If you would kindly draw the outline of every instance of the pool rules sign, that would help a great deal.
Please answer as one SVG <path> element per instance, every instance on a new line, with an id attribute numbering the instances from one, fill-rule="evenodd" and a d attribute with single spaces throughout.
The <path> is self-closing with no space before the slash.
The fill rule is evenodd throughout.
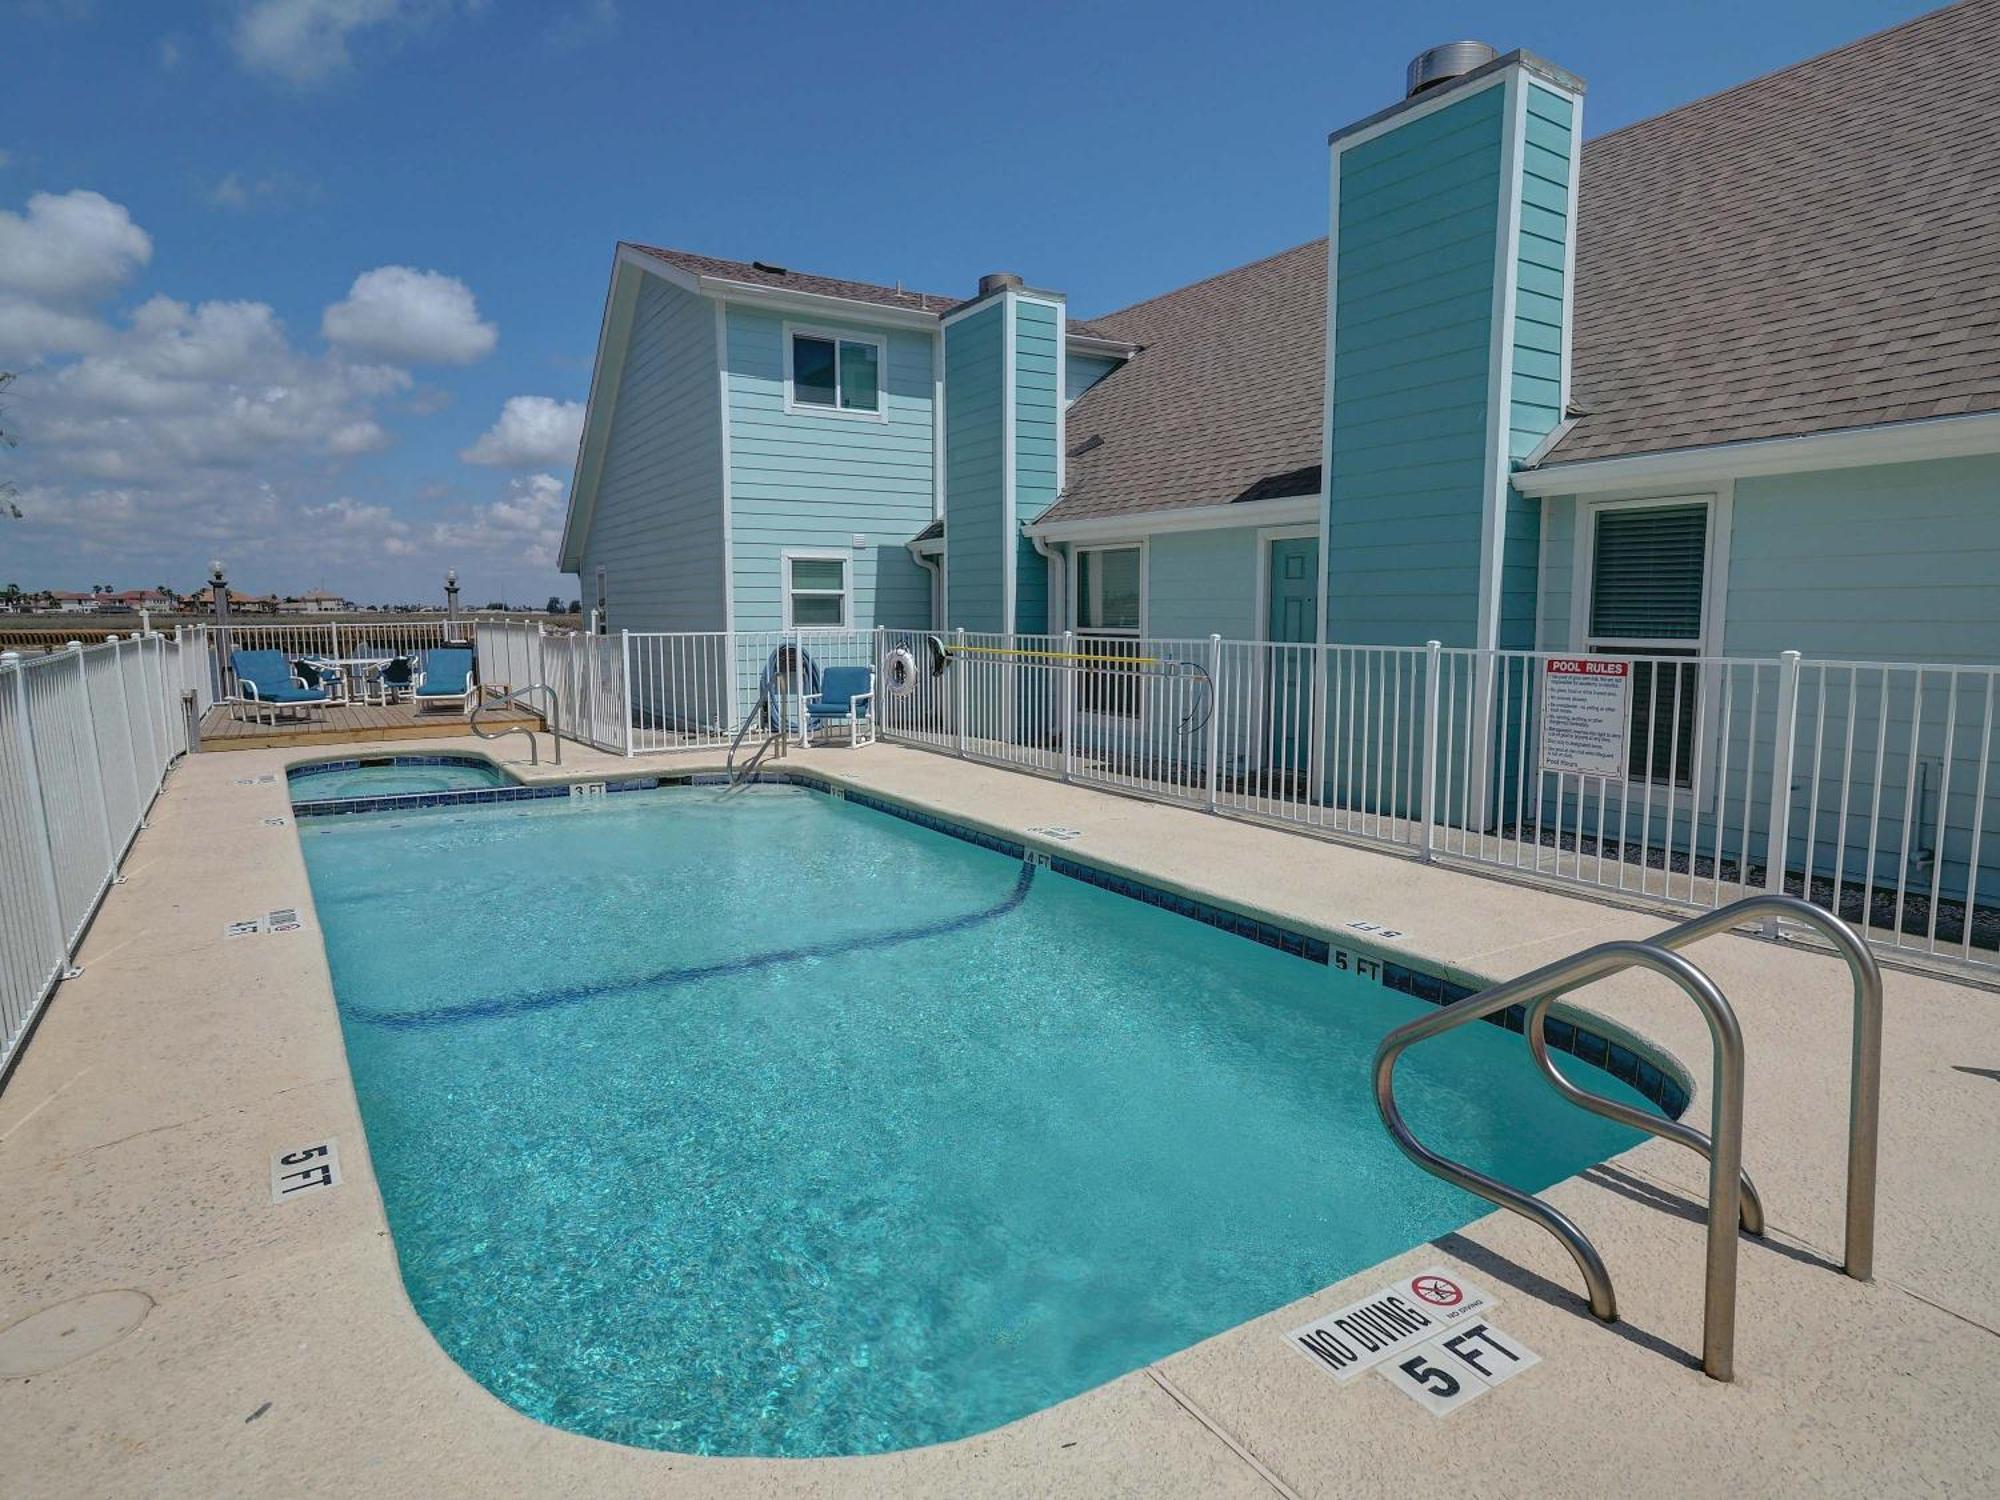
<path id="1" fill-rule="evenodd" d="M 1601 657 L 1558 657 L 1545 662 L 1541 724 L 1541 763 L 1544 771 L 1623 779 L 1626 766 L 1625 744 L 1632 662 L 1627 660 Z"/>

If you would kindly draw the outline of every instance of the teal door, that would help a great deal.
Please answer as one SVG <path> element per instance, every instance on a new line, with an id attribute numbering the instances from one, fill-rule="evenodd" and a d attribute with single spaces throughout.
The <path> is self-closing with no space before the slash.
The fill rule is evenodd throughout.
<path id="1" fill-rule="evenodd" d="M 1274 772 L 1303 775 L 1312 719 L 1311 651 L 1305 650 L 1317 641 L 1319 610 L 1319 544 L 1316 537 L 1278 539 L 1269 543 L 1267 640 L 1273 643 L 1267 712 L 1269 763 Z M 1285 644 L 1299 646 L 1297 650 L 1282 649 Z"/>

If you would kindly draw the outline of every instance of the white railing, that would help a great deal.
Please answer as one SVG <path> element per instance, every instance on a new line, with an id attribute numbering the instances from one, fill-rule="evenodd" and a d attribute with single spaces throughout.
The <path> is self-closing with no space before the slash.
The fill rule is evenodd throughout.
<path id="1" fill-rule="evenodd" d="M 196 632 L 182 630 L 172 638 L 156 634 L 29 657 L 0 653 L 0 1076 L 10 1066 L 22 1040 L 73 956 L 174 760 L 188 749 L 183 690 L 194 692 L 196 713 L 207 705 L 209 688 L 206 649 Z"/>
<path id="2" fill-rule="evenodd" d="M 211 689 L 218 701 L 235 697 L 235 677 L 229 661 L 232 651 L 265 649 L 283 651 L 287 656 L 337 660 L 408 655 L 470 637 L 476 624 L 468 619 L 453 625 L 442 619 L 414 620 L 385 617 L 378 620 L 355 622 L 307 620 L 211 623 L 199 627 L 210 649 Z M 480 630 L 493 628 L 480 622 Z"/>
<path id="3" fill-rule="evenodd" d="M 520 622 L 480 622 L 477 634 L 482 680 L 553 686 L 575 739 L 628 756 L 725 749 L 753 712 L 764 727 L 795 731 L 801 690 L 816 668 L 868 663 L 883 671 L 876 716 L 884 740 L 1391 849 L 1687 909 L 1710 909 L 1755 891 L 1790 891 L 1845 917 L 1881 947 L 2000 967 L 1999 667 L 1637 655 L 1594 659 L 1622 663 L 1627 687 L 1595 770 L 1555 769 L 1543 748 L 1550 664 L 1574 660 L 1537 652 L 1142 638 L 1111 633 L 1033 635 L 860 631 L 567 634 Z M 913 669 L 891 690 L 885 667 L 902 652 Z"/>

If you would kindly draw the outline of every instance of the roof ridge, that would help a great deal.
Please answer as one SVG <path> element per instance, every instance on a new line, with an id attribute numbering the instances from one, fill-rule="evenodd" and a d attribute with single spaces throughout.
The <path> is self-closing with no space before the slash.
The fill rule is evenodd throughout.
<path id="1" fill-rule="evenodd" d="M 1219 271 L 1210 275 L 1109 312 L 1094 314 L 1086 321 L 1100 323 L 1131 313 L 1155 303 L 1264 265 L 1312 246 L 1326 244 L 1328 236 L 1322 235 L 1313 239 L 1293 245 L 1246 263 Z"/>
<path id="2" fill-rule="evenodd" d="M 1868 47 L 1893 34 L 1941 20 L 1951 12 L 1976 6 L 1981 0 L 1954 0 L 1950 4 L 1892 24 L 1822 52 L 1764 72 L 1590 138 L 1585 143 L 1586 147 L 1599 145 L 1626 133 L 1682 115 L 1784 76 L 1852 51 Z"/>

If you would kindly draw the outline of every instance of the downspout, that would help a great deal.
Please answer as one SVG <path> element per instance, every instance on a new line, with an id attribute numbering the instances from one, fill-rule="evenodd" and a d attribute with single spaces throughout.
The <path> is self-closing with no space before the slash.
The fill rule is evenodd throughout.
<path id="1" fill-rule="evenodd" d="M 1067 609 L 1067 588 L 1066 563 L 1063 554 L 1052 549 L 1040 534 L 1031 529 L 1025 532 L 1038 554 L 1053 564 L 1048 611 L 1047 629 L 1050 634 L 1060 634 L 1064 626 Z"/>
<path id="2" fill-rule="evenodd" d="M 931 575 L 932 629 L 943 630 L 945 622 L 938 618 L 939 606 L 942 601 L 942 576 L 939 562 L 923 554 L 913 540 L 904 544 L 916 563 Z"/>

